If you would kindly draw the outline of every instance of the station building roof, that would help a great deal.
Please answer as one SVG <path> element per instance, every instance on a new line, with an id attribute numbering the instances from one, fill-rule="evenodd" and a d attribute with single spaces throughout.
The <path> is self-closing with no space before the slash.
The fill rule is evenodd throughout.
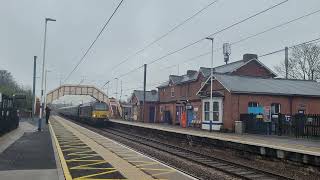
<path id="1" fill-rule="evenodd" d="M 146 101 L 149 102 L 157 102 L 159 98 L 158 99 L 158 94 L 156 90 L 152 90 L 150 91 L 146 91 Z M 134 89 L 133 94 L 138 100 L 139 101 L 143 101 L 143 95 L 144 91 L 140 90 L 135 90 Z"/>
<path id="2" fill-rule="evenodd" d="M 262 78 L 256 77 L 242 76 L 222 74 L 218 74 L 214 74 L 214 79 L 221 83 L 228 91 L 233 93 L 256 94 L 278 95 L 293 96 L 307 96 L 320 97 L 320 83 L 315 81 L 305 80 L 286 79 L 276 78 Z M 206 80 L 206 85 L 210 84 L 210 77 Z M 204 86 L 198 91 L 198 93 L 202 91 Z"/>

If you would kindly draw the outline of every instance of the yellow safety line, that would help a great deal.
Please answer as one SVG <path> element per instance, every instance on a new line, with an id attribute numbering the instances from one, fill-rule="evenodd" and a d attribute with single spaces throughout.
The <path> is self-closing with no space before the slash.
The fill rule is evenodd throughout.
<path id="1" fill-rule="evenodd" d="M 77 150 L 82 149 L 89 148 L 91 147 L 86 146 L 86 147 L 72 148 L 64 149 L 61 151 L 66 151 Z"/>
<path id="2" fill-rule="evenodd" d="M 76 160 L 80 160 L 93 157 L 100 157 L 100 155 L 96 154 L 91 154 L 93 155 L 84 156 L 71 159 L 68 159 L 71 161 Z"/>
<path id="3" fill-rule="evenodd" d="M 60 146 L 62 147 L 70 147 L 73 146 L 71 147 L 78 146 L 82 146 L 87 145 L 83 143 L 79 144 L 81 143 L 77 144 L 68 144 Z"/>
<path id="4" fill-rule="evenodd" d="M 71 155 L 69 156 L 74 155 L 81 155 L 91 152 L 95 152 L 92 150 L 85 150 L 87 151 L 83 151 L 75 152 L 67 154 L 68 156 Z M 88 155 L 89 155 L 89 154 L 88 153 Z"/>
<path id="5" fill-rule="evenodd" d="M 101 160 L 65 160 L 68 162 L 105 162 L 107 161 Z"/>
<path id="6" fill-rule="evenodd" d="M 81 180 L 124 180 L 122 179 L 104 179 L 90 178 L 81 178 Z M 126 178 L 125 177 L 125 179 L 126 179 Z M 160 179 L 159 178 L 159 180 L 160 180 Z"/>
<path id="7" fill-rule="evenodd" d="M 65 159 L 62 152 L 61 148 L 57 139 L 55 135 L 55 133 L 51 125 L 52 124 L 49 124 L 50 130 L 51 128 L 52 135 L 54 139 L 55 143 L 58 153 L 61 164 L 64 174 L 66 180 L 72 180 L 72 177 L 70 173 Z"/>
<path id="8" fill-rule="evenodd" d="M 67 149 L 74 148 L 79 148 L 88 147 L 86 146 L 75 146 L 77 145 L 73 146 L 66 145 L 62 146 L 59 146 L 63 148 L 69 148 Z"/>
<path id="9" fill-rule="evenodd" d="M 117 170 L 114 168 L 102 168 L 88 167 L 82 167 L 80 168 L 76 168 L 76 170 Z"/>
<path id="10" fill-rule="evenodd" d="M 110 170 L 112 171 L 108 171 L 94 174 L 83 176 L 73 179 L 76 180 L 83 180 L 84 178 L 88 178 L 101 175 L 108 174 L 115 172 L 117 172 L 117 170 Z"/>
<path id="11" fill-rule="evenodd" d="M 69 168 L 71 169 L 75 169 L 84 167 L 88 167 L 94 165 L 103 164 L 107 162 L 102 161 L 100 162 L 90 163 L 76 166 Z"/>
<path id="12" fill-rule="evenodd" d="M 74 157 L 81 156 L 79 157 L 84 156 L 95 155 L 97 154 L 90 154 L 84 153 L 81 153 L 77 154 L 73 154 L 71 155 L 67 154 L 67 156 L 76 156 Z"/>

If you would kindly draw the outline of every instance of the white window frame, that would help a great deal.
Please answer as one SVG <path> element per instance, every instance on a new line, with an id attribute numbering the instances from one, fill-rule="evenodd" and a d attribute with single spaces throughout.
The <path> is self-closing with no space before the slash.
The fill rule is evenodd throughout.
<path id="1" fill-rule="evenodd" d="M 204 107 L 206 102 L 209 102 L 209 120 L 214 120 L 213 119 L 213 102 L 218 102 L 219 104 L 219 117 L 218 121 L 213 121 L 217 123 L 222 123 L 223 119 L 223 98 L 221 97 L 213 97 L 213 101 L 211 102 L 210 98 L 203 99 L 202 102 L 203 109 L 202 112 L 202 120 L 205 121 L 209 121 L 207 120 L 205 120 L 205 112 L 208 112 L 206 111 L 205 111 L 205 107 Z"/>
<path id="2" fill-rule="evenodd" d="M 202 118 L 206 121 L 210 120 L 210 103 L 211 102 L 207 102 L 207 101 L 203 103 L 203 104 L 204 118 Z M 209 113 L 209 118 L 208 116 L 209 119 L 206 119 L 206 113 Z M 205 107 L 206 107 L 206 104 L 208 104 L 209 107 L 207 111 Z"/>
<path id="3" fill-rule="evenodd" d="M 279 103 L 272 103 L 271 106 L 271 113 L 274 113 L 272 112 L 273 110 L 273 106 L 275 105 L 279 105 L 279 112 L 273 114 L 276 114 L 281 113 L 281 104 Z"/>
<path id="4" fill-rule="evenodd" d="M 259 107 L 259 102 L 253 101 L 249 101 L 248 103 L 248 107 Z M 256 103 L 256 106 L 249 106 L 249 103 Z"/>
<path id="5" fill-rule="evenodd" d="M 171 87 L 171 97 L 174 97 L 175 96 L 175 92 L 174 87 Z"/>

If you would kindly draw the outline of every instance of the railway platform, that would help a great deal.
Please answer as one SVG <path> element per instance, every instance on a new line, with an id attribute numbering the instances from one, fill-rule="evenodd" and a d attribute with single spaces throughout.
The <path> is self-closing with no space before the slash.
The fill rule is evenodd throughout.
<path id="1" fill-rule="evenodd" d="M 243 151 L 262 156 L 274 158 L 282 160 L 287 160 L 305 164 L 319 166 L 320 164 L 320 140 L 308 139 L 300 139 L 292 137 L 268 136 L 263 135 L 241 134 L 225 133 L 204 131 L 204 130 L 189 128 L 181 128 L 180 126 L 176 126 L 164 124 L 135 122 L 113 119 L 109 121 L 115 125 L 124 126 L 137 128 L 137 131 L 141 130 L 162 135 L 181 138 L 197 140 L 200 142 L 206 142 L 220 148 L 230 149 L 236 151 Z"/>
<path id="2" fill-rule="evenodd" d="M 21 179 L 28 180 L 72 180 L 100 180 L 125 179 L 140 180 L 163 179 L 186 180 L 191 180 L 195 178 L 168 166 L 152 158 L 135 151 L 125 146 L 92 131 L 58 116 L 51 116 L 49 125 L 44 125 L 43 131 L 37 132 L 37 121 L 25 120 L 20 123 L 20 127 L 4 136 L 0 137 L 0 179 L 11 180 Z"/>
<path id="3" fill-rule="evenodd" d="M 136 180 L 163 179 L 186 180 L 195 179 L 188 175 L 170 167 L 156 160 L 146 156 L 127 147 L 81 126 L 58 116 L 52 116 L 50 127 L 58 153 L 65 177 L 68 180 L 72 179 L 79 180 L 90 179 L 94 180 L 103 179 L 131 179 Z"/>
<path id="4" fill-rule="evenodd" d="M 64 179 L 61 168 L 59 168 L 59 163 L 56 159 L 56 151 L 52 145 L 52 141 L 48 126 L 44 124 L 43 131 L 39 132 L 37 130 L 37 123 L 35 120 L 27 119 L 22 119 L 18 128 L 0 137 L 0 179 L 7 180 L 14 180 L 18 179 L 31 180 L 60 180 Z"/>

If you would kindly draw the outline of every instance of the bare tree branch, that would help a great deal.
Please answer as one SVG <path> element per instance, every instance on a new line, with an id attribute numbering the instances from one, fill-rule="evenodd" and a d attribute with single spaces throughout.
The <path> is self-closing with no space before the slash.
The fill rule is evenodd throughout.
<path id="1" fill-rule="evenodd" d="M 303 44 L 292 48 L 292 53 L 291 51 L 290 57 L 288 61 L 288 78 L 291 79 L 296 79 L 315 80 L 320 79 L 320 47 L 315 44 Z M 275 66 L 274 68 L 277 73 L 281 76 L 284 77 L 286 73 L 285 72 L 285 64 L 286 63 L 282 62 L 280 64 Z"/>

